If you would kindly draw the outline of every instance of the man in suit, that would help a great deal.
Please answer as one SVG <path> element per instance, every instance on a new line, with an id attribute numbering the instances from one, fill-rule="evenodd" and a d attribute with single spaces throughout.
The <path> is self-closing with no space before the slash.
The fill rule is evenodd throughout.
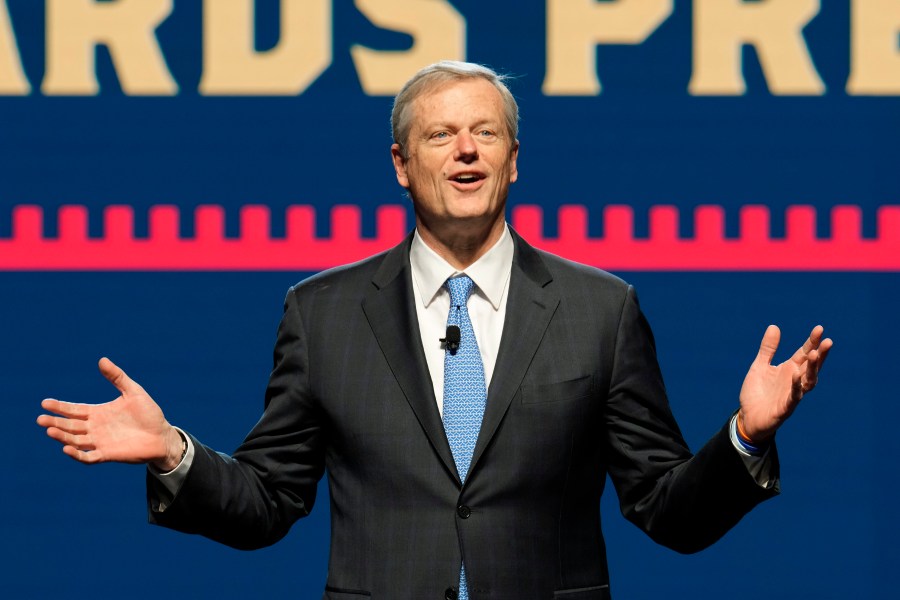
<path id="1" fill-rule="evenodd" d="M 598 507 L 607 473 L 615 484 L 624 514 L 661 544 L 689 553 L 711 545 L 756 504 L 778 492 L 778 463 L 772 436 L 816 380 L 831 343 L 817 326 L 791 359 L 775 367 L 770 364 L 779 340 L 778 328 L 769 327 L 741 390 L 739 409 L 695 456 L 690 453 L 669 410 L 652 336 L 632 287 L 611 275 L 535 250 L 504 223 L 508 186 L 517 179 L 517 106 L 499 76 L 481 66 L 444 61 L 421 70 L 400 93 L 394 105 L 392 158 L 399 184 L 408 190 L 416 215 L 416 229 L 400 246 L 356 264 L 321 273 L 292 288 L 287 294 L 263 416 L 232 457 L 220 454 L 168 423 L 150 395 L 106 358 L 99 369 L 122 393 L 114 402 L 93 406 L 45 400 L 43 407 L 62 416 L 43 415 L 37 420 L 77 461 L 146 463 L 151 521 L 241 548 L 257 548 L 278 541 L 313 505 L 318 480 L 328 470 L 332 517 L 332 543 L 325 598 L 603 599 L 611 597 Z"/>

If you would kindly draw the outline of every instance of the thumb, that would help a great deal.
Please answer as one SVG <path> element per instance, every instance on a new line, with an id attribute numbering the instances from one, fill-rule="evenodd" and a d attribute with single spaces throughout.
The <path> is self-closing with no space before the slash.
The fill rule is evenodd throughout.
<path id="1" fill-rule="evenodd" d="M 781 333 L 779 328 L 775 325 L 769 325 L 762 339 L 756 360 L 763 362 L 767 365 L 770 365 L 778 348 Z"/>
<path id="2" fill-rule="evenodd" d="M 141 387 L 136 383 L 119 367 L 108 358 L 104 357 L 99 360 L 98 366 L 102 375 L 123 394 L 130 391 L 134 391 Z"/>

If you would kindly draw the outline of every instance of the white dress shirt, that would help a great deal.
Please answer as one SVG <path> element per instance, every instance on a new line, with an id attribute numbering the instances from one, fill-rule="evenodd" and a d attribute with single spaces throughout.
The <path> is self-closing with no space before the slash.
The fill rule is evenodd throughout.
<path id="1" fill-rule="evenodd" d="M 514 249 L 513 239 L 505 226 L 502 236 L 484 255 L 463 271 L 458 271 L 424 243 L 416 230 L 410 249 L 410 259 L 413 283 L 413 290 L 422 343 L 439 411 L 443 411 L 444 355 L 440 340 L 445 337 L 450 307 L 450 294 L 444 283 L 449 278 L 463 274 L 468 276 L 476 283 L 467 305 L 484 368 L 485 384 L 489 388 L 497 357 L 505 318 L 508 292 Z"/>

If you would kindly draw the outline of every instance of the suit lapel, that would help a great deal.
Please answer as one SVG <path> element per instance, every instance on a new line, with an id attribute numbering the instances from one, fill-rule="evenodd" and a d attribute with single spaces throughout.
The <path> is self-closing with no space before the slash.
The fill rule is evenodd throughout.
<path id="1" fill-rule="evenodd" d="M 459 478 L 439 413 L 422 345 L 413 293 L 409 262 L 410 236 L 404 242 L 389 252 L 373 278 L 373 287 L 363 300 L 362 307 L 381 350 L 417 418 L 435 450 L 447 469 L 459 484 Z"/>
<path id="2" fill-rule="evenodd" d="M 547 286 L 553 279 L 537 252 L 510 229 L 516 244 L 507 302 L 506 314 L 499 351 L 490 386 L 485 413 L 470 468 L 470 474 L 475 470 L 478 461 L 496 432 L 517 391 L 560 301 L 558 295 Z"/>

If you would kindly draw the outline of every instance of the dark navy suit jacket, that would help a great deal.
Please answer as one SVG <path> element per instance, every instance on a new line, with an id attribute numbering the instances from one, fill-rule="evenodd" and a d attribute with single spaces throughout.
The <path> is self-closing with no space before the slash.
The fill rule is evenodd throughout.
<path id="1" fill-rule="evenodd" d="M 461 561 L 465 561 L 472 600 L 605 599 L 610 597 L 605 545 L 601 531 L 599 504 L 608 473 L 617 490 L 623 514 L 658 542 L 681 552 L 695 552 L 713 543 L 757 503 L 774 494 L 753 481 L 723 426 L 695 456 L 689 451 L 670 412 L 651 334 L 632 287 L 610 274 L 536 250 L 514 233 L 515 250 L 505 323 L 482 426 L 465 486 L 461 485 L 439 415 L 418 329 L 408 254 L 411 237 L 390 251 L 355 264 L 321 273 L 292 288 L 287 296 L 262 418 L 232 457 L 218 454 L 194 439 L 197 454 L 180 491 L 166 512 L 149 514 L 154 523 L 201 535 L 241 549 L 271 545 L 312 508 L 319 479 L 328 471 L 332 521 L 330 560 L 324 599 L 438 600 L 457 585 Z"/>

